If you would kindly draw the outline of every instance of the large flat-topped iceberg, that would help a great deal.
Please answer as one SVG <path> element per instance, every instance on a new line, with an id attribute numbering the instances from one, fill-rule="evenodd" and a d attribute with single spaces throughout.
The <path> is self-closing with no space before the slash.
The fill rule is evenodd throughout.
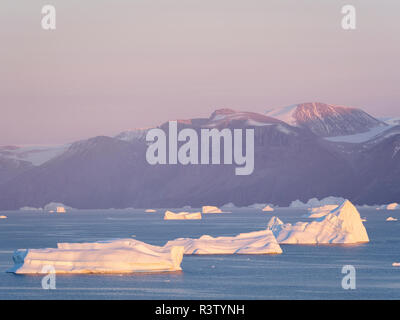
<path id="1" fill-rule="evenodd" d="M 133 239 L 120 239 L 110 241 L 87 243 L 59 243 L 57 248 L 37 249 L 20 249 L 14 252 L 13 259 L 15 264 L 13 268 L 8 271 L 20 274 L 32 274 L 43 273 L 43 267 L 50 265 L 54 267 L 56 273 L 70 273 L 74 274 L 85 273 L 123 273 L 146 272 L 160 272 L 177 271 L 181 270 L 180 264 L 182 260 L 184 248 L 177 246 L 161 247 L 155 246 Z"/>
<path id="2" fill-rule="evenodd" d="M 167 210 L 165 213 L 164 218 L 164 220 L 198 220 L 202 219 L 201 212 L 196 212 L 192 213 L 188 212 L 183 212 L 175 213 L 171 211 Z"/>
<path id="3" fill-rule="evenodd" d="M 168 242 L 165 247 L 182 246 L 185 248 L 184 253 L 187 254 L 280 254 L 282 251 L 272 232 L 269 230 L 263 230 L 247 233 L 243 233 L 233 237 L 217 237 L 215 238 L 208 235 L 204 235 L 198 239 L 186 238 L 181 238 L 174 240 Z"/>
<path id="4" fill-rule="evenodd" d="M 271 218 L 267 228 L 273 232 L 278 242 L 282 244 L 323 244 L 336 243 L 351 244 L 363 242 L 370 242 L 365 228 L 361 220 L 360 214 L 350 201 L 345 200 L 339 207 L 322 217 L 310 222 L 299 222 L 293 225 L 289 223 L 284 224 L 279 218 L 275 217 Z"/>

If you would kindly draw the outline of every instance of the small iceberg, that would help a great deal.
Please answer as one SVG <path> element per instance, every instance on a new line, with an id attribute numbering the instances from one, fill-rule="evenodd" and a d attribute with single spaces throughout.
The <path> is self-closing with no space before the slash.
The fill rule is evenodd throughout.
<path id="1" fill-rule="evenodd" d="M 385 220 L 388 221 L 397 221 L 398 219 L 393 217 L 389 217 Z"/>
<path id="2" fill-rule="evenodd" d="M 224 204 L 221 208 L 225 210 L 237 209 L 235 208 L 237 208 L 234 203 L 230 202 L 231 203 Z"/>
<path id="3" fill-rule="evenodd" d="M 360 214 L 354 206 L 349 200 L 345 200 L 339 207 L 326 215 L 311 222 L 298 222 L 293 225 L 289 223 L 284 224 L 278 217 L 272 217 L 268 224 L 267 228 L 273 232 L 279 244 L 352 244 L 365 242 L 369 242 L 369 238 L 366 230 L 361 220 Z"/>
<path id="4" fill-rule="evenodd" d="M 37 249 L 20 249 L 14 252 L 13 258 L 15 266 L 7 271 L 19 274 L 40 274 L 45 266 L 53 266 L 56 273 L 69 273 L 73 274 L 90 273 L 123 273 L 146 272 L 160 272 L 177 271 L 182 270 L 180 266 L 183 256 L 184 248 L 177 246 L 163 247 L 155 246 L 133 239 L 120 239 L 116 240 L 88 243 L 58 243 L 57 248 Z"/>
<path id="5" fill-rule="evenodd" d="M 223 213 L 223 211 L 217 207 L 215 206 L 203 206 L 202 209 L 202 213 L 206 214 L 211 213 Z"/>
<path id="6" fill-rule="evenodd" d="M 148 213 L 153 213 L 157 211 L 154 209 L 146 209 L 145 212 Z"/>
<path id="7" fill-rule="evenodd" d="M 388 204 L 386 207 L 387 210 L 398 210 L 400 209 L 400 205 L 397 203 L 390 203 L 392 204 Z"/>
<path id="8" fill-rule="evenodd" d="M 267 205 L 261 210 L 265 212 L 270 212 L 274 211 L 274 208 L 269 205 Z"/>
<path id="9" fill-rule="evenodd" d="M 43 210 L 46 211 L 53 213 L 54 212 L 60 213 L 64 213 L 68 210 L 70 210 L 74 209 L 61 203 L 53 202 L 50 203 L 44 206 Z"/>
<path id="10" fill-rule="evenodd" d="M 196 255 L 207 254 L 279 254 L 283 252 L 273 234 L 270 230 L 263 230 L 247 233 L 243 233 L 233 237 L 217 237 L 215 238 L 208 235 L 204 235 L 198 239 L 186 238 L 181 238 L 170 241 L 166 244 L 166 247 L 181 246 L 185 247 L 184 254 L 198 254 Z"/>
<path id="11" fill-rule="evenodd" d="M 253 204 L 248 206 L 248 208 L 253 209 L 262 209 L 267 205 L 264 203 L 255 203 Z"/>
<path id="12" fill-rule="evenodd" d="M 192 213 L 188 212 L 183 212 L 175 213 L 171 211 L 167 210 L 165 213 L 164 218 L 164 220 L 198 220 L 202 219 L 202 217 L 201 212 L 196 212 Z"/>
<path id="13" fill-rule="evenodd" d="M 394 262 L 393 261 L 392 266 L 396 267 L 400 267 L 400 262 Z"/>
<path id="14" fill-rule="evenodd" d="M 303 217 L 310 218 L 319 218 L 324 216 L 328 214 L 332 211 L 336 209 L 337 209 L 338 205 L 325 205 L 320 207 L 310 208 L 308 209 L 310 213 L 305 215 L 303 215 Z"/>
<path id="15" fill-rule="evenodd" d="M 18 210 L 23 211 L 43 211 L 43 209 L 42 208 L 38 208 L 26 206 L 24 207 L 22 207 Z"/>
<path id="16" fill-rule="evenodd" d="M 3 215 L 2 216 L 1 214 L 0 219 L 7 219 L 7 216 Z"/>
<path id="17" fill-rule="evenodd" d="M 302 201 L 298 200 L 296 200 L 291 203 L 289 207 L 292 208 L 312 208 L 319 207 L 327 205 L 339 205 L 345 201 L 345 199 L 340 197 L 335 197 L 331 196 L 318 200 L 317 198 L 313 198 L 308 200 L 307 203 L 303 203 Z"/>

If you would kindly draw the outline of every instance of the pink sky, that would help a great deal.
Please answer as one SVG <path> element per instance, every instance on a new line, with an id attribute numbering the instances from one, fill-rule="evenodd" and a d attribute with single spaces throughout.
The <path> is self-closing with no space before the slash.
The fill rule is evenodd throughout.
<path id="1" fill-rule="evenodd" d="M 268 1 L 264 0 L 153 0 L 61 1 L 1 0 L 0 8 L 0 144 L 26 144 L 63 143 L 98 135 L 112 135 L 129 128 L 153 126 L 170 119 L 208 116 L 214 109 L 224 107 L 262 112 L 269 108 L 310 101 L 316 101 L 360 107 L 375 116 L 400 116 L 399 64 L 400 2 L 396 0 L 377 1 L 369 0 L 350 1 L 357 9 L 357 31 L 345 31 L 340 28 L 341 6 L 350 2 L 339 1 L 289 0 Z M 57 7 L 57 31 L 42 31 L 40 25 L 42 5 L 51 3 Z"/>

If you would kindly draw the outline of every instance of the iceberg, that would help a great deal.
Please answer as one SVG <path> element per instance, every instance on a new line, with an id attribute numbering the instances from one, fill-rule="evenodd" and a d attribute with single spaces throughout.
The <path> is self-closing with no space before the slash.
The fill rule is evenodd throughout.
<path id="1" fill-rule="evenodd" d="M 400 262 L 394 262 L 393 261 L 392 266 L 396 267 L 400 267 Z"/>
<path id="2" fill-rule="evenodd" d="M 164 220 L 198 220 L 202 219 L 201 212 L 196 212 L 192 213 L 188 212 L 183 212 L 175 213 L 171 211 L 167 210 L 165 213 L 164 218 Z"/>
<path id="3" fill-rule="evenodd" d="M 386 207 L 387 210 L 398 210 L 400 209 L 400 205 L 397 203 L 390 203 L 392 204 L 388 204 Z"/>
<path id="4" fill-rule="evenodd" d="M 265 212 L 270 212 L 274 211 L 274 208 L 269 205 L 267 205 L 261 210 Z"/>
<path id="5" fill-rule="evenodd" d="M 223 213 L 223 211 L 217 207 L 215 206 L 204 206 L 202 207 L 202 211 L 204 214 L 211 213 Z"/>
<path id="6" fill-rule="evenodd" d="M 157 211 L 153 209 L 152 209 L 146 209 L 145 212 L 148 213 L 153 213 Z"/>
<path id="7" fill-rule="evenodd" d="M 87 273 L 123 273 L 146 272 L 160 272 L 177 271 L 182 270 L 180 266 L 183 256 L 184 248 L 177 246 L 163 247 L 155 246 L 133 239 L 122 239 L 99 242 L 87 243 L 58 243 L 57 248 L 35 249 L 20 249 L 14 252 L 13 258 L 15 265 L 8 272 L 20 274 L 35 274 L 42 273 L 43 267 L 48 266 L 53 266 L 56 273 L 70 273 L 74 274 Z"/>
<path id="8" fill-rule="evenodd" d="M 291 203 L 289 207 L 292 208 L 310 208 L 319 207 L 327 205 L 339 205 L 345 201 L 345 199 L 340 197 L 335 197 L 331 196 L 318 200 L 317 198 L 313 198 L 308 200 L 307 203 L 303 203 L 302 201 L 298 200 L 296 200 Z"/>
<path id="9" fill-rule="evenodd" d="M 184 254 L 190 255 L 194 254 L 199 255 L 204 254 L 279 254 L 283 252 L 273 234 L 270 230 L 263 230 L 247 233 L 243 233 L 233 237 L 217 237 L 215 238 L 208 235 L 204 235 L 198 239 L 186 238 L 179 238 L 168 242 L 164 247 L 183 246 L 184 248 Z"/>
<path id="10" fill-rule="evenodd" d="M 267 205 L 264 203 L 255 203 L 253 204 L 248 206 L 248 208 L 255 209 L 262 209 Z"/>
<path id="11" fill-rule="evenodd" d="M 3 215 L 2 216 L 1 214 L 0 219 L 7 219 L 7 216 Z"/>
<path id="12" fill-rule="evenodd" d="M 385 220 L 388 221 L 397 221 L 398 219 L 397 218 L 389 217 Z"/>
<path id="13" fill-rule="evenodd" d="M 308 214 L 303 215 L 303 217 L 310 218 L 318 218 L 322 217 L 326 215 L 337 208 L 339 206 L 337 205 L 327 205 L 323 206 L 314 208 L 310 208 L 308 209 L 310 213 Z"/>
<path id="14" fill-rule="evenodd" d="M 279 244 L 352 244 L 364 242 L 369 242 L 368 234 L 361 220 L 360 214 L 354 206 L 349 200 L 345 200 L 340 206 L 326 215 L 311 222 L 298 222 L 293 225 L 289 223 L 284 224 L 278 217 L 272 217 L 268 224 L 267 230 L 272 230 Z"/>
<path id="15" fill-rule="evenodd" d="M 51 202 L 44 206 L 43 210 L 45 211 L 52 212 L 62 212 L 63 209 L 60 208 L 64 208 L 64 210 L 70 210 L 74 209 L 61 203 L 53 202 Z"/>
<path id="16" fill-rule="evenodd" d="M 38 208 L 26 206 L 24 207 L 22 207 L 18 210 L 23 211 L 43 211 L 43 209 L 42 208 Z"/>
<path id="17" fill-rule="evenodd" d="M 233 209 L 237 208 L 234 203 L 230 202 L 230 203 L 225 204 L 220 208 L 227 209 Z"/>

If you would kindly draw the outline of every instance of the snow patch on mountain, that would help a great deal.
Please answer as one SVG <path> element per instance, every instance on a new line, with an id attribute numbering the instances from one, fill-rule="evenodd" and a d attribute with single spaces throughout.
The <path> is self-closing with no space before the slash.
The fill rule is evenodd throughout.
<path id="1" fill-rule="evenodd" d="M 329 137 L 324 138 L 329 141 L 336 142 L 357 143 L 363 143 L 374 139 L 379 137 L 379 136 L 394 127 L 389 125 L 387 126 L 378 126 L 369 130 L 369 131 L 362 133 L 352 135 Z"/>

